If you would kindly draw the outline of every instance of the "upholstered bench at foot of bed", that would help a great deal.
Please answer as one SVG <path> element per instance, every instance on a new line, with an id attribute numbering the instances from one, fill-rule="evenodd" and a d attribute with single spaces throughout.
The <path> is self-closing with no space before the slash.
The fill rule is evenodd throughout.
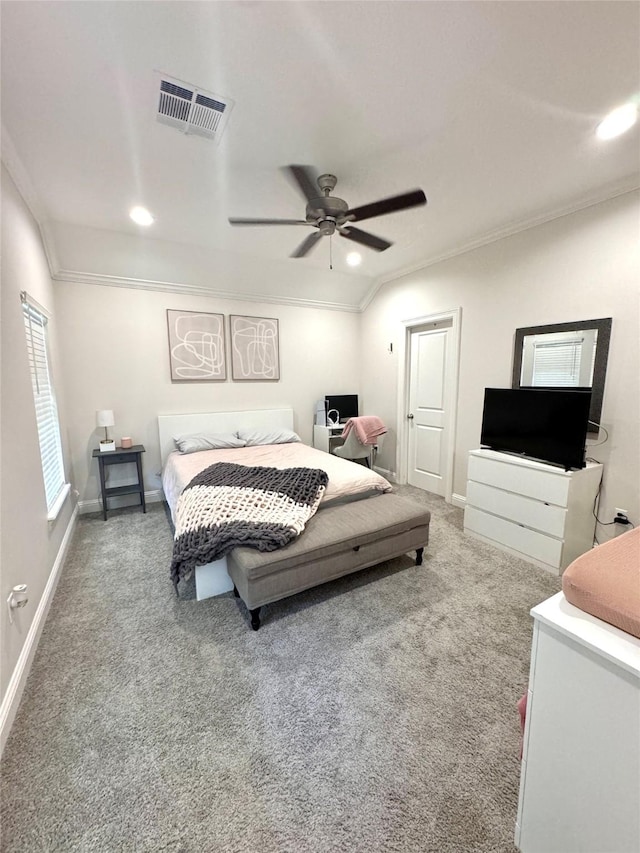
<path id="1" fill-rule="evenodd" d="M 430 512 L 414 503 L 391 493 L 368 499 L 322 509 L 315 514 L 300 537 L 282 549 L 266 553 L 248 548 L 236 548 L 227 556 L 227 570 L 235 586 L 234 593 L 243 600 L 250 612 L 252 628 L 257 631 L 260 625 L 259 611 L 262 606 L 416 549 L 416 565 L 421 565 L 423 548 L 428 544 Z"/>

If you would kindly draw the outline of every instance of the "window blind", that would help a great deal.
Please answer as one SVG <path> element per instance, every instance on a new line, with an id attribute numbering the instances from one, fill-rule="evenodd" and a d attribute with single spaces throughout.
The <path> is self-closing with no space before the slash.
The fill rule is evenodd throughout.
<path id="1" fill-rule="evenodd" d="M 580 372 L 582 348 L 582 339 L 550 343 L 536 343 L 534 347 L 533 368 L 533 385 L 548 387 L 580 387 Z"/>
<path id="2" fill-rule="evenodd" d="M 26 293 L 21 295 L 27 347 L 33 392 L 47 507 L 49 513 L 65 487 L 64 471 L 58 414 L 49 366 L 47 346 L 47 319 L 36 307 L 29 303 Z"/>

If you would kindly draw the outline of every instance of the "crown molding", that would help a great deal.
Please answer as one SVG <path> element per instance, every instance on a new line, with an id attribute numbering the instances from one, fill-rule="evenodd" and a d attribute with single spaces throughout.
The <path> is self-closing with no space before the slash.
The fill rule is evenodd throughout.
<path id="1" fill-rule="evenodd" d="M 170 293 L 186 294 L 227 300 L 289 305 L 298 307 L 360 313 L 360 307 L 318 300 L 309 300 L 250 293 L 240 293 L 216 290 L 201 286 L 182 283 L 130 278 L 66 270 L 59 270 L 51 275 L 56 281 L 143 290 L 149 290 Z"/>
<path id="2" fill-rule="evenodd" d="M 54 242 L 45 208 L 40 198 L 5 126 L 2 124 L 0 133 L 1 159 L 17 188 L 19 193 L 37 225 L 40 235 L 50 274 L 52 278 L 59 265 Z"/>
<path id="3" fill-rule="evenodd" d="M 48 220 L 38 224 L 50 272 L 51 278 L 54 279 L 56 272 L 59 268 L 59 262 L 55 245 L 55 241 L 51 229 L 51 225 Z"/>
<path id="4" fill-rule="evenodd" d="M 484 234 L 435 257 L 425 259 L 415 264 L 378 278 L 359 305 L 358 310 L 364 312 L 382 286 L 410 274 L 514 235 L 605 202 L 628 193 L 637 191 L 640 186 L 636 175 L 610 185 L 598 193 L 571 204 L 509 225 Z"/>
<path id="5" fill-rule="evenodd" d="M 1 158 L 25 203 L 33 216 L 39 224 L 45 219 L 44 208 L 26 169 L 21 161 L 14 144 L 4 124 L 2 124 L 0 134 Z"/>

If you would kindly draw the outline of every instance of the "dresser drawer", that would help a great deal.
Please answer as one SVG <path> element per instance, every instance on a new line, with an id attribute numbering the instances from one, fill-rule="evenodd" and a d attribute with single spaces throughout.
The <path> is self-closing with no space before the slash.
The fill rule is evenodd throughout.
<path id="1" fill-rule="evenodd" d="M 504 462 L 472 454 L 469 458 L 468 478 L 473 481 L 489 485 L 548 503 L 563 507 L 567 507 L 571 477 L 560 469 L 543 470 L 520 463 L 517 458 Z"/>
<path id="2" fill-rule="evenodd" d="M 464 528 L 496 542 L 497 546 L 503 545 L 522 554 L 525 559 L 532 558 L 555 568 L 560 568 L 562 554 L 563 542 L 547 535 L 522 526 L 516 523 L 490 514 L 471 506 L 467 505 L 465 509 L 464 520 Z"/>
<path id="3" fill-rule="evenodd" d="M 563 507 L 530 498 L 470 480 L 468 483 L 466 500 L 468 505 L 472 506 L 557 538 L 564 539 L 564 534 L 567 510 Z"/>

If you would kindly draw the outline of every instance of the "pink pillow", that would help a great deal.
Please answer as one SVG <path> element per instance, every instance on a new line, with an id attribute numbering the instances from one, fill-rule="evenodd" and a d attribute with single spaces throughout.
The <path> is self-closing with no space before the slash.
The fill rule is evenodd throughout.
<path id="1" fill-rule="evenodd" d="M 565 570 L 562 580 L 562 589 L 567 600 L 576 607 L 640 639 L 640 527 L 624 533 L 580 556 Z"/>

